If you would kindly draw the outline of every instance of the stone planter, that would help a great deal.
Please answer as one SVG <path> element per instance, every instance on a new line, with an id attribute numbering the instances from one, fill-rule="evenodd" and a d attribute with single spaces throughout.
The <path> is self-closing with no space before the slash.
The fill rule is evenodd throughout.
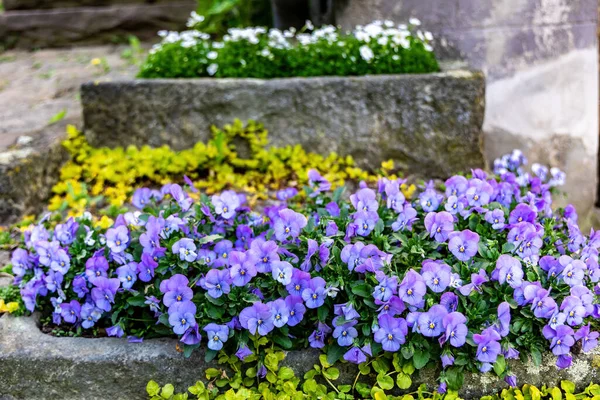
<path id="1" fill-rule="evenodd" d="M 263 123 L 268 128 L 272 145 L 302 144 L 307 150 L 323 153 L 334 151 L 342 155 L 352 155 L 361 167 L 377 169 L 382 161 L 392 158 L 402 170 L 419 176 L 444 178 L 454 173 L 484 166 L 481 125 L 483 121 L 485 87 L 483 75 L 477 72 L 457 70 L 435 74 L 294 78 L 265 80 L 253 79 L 167 79 L 122 81 L 83 84 L 81 95 L 86 136 L 93 146 L 169 145 L 176 149 L 188 148 L 209 138 L 211 125 L 222 126 L 237 118 L 243 121 L 252 119 Z"/>
<path id="2" fill-rule="evenodd" d="M 79 399 L 93 400 L 98 399 L 145 399 L 145 387 L 148 380 L 152 379 L 162 384 L 173 383 L 177 391 L 183 391 L 200 379 L 204 379 L 204 371 L 211 367 L 219 367 L 214 363 L 205 363 L 203 351 L 196 351 L 189 360 L 176 350 L 176 341 L 172 339 L 156 339 L 133 344 L 124 339 L 104 338 L 95 339 L 81 338 L 59 338 L 43 334 L 37 327 L 36 319 L 31 317 L 16 318 L 5 316 L 0 319 L 0 399 L 58 399 L 62 400 Z M 556 359 L 551 355 L 545 355 L 542 367 L 538 368 L 529 363 L 511 362 L 512 371 L 518 376 L 520 384 L 529 383 L 540 387 L 544 384 L 555 385 L 565 378 L 574 382 L 581 389 L 598 377 L 598 353 L 575 355 L 572 368 L 559 372 L 554 366 Z M 483 395 L 494 393 L 508 386 L 492 374 L 467 374 L 463 388 L 460 393 L 464 399 L 478 399 Z M 301 376 L 317 363 L 319 352 L 315 350 L 290 351 L 283 363 L 295 370 L 297 376 Z M 431 368 L 414 373 L 412 390 L 423 383 L 434 390 L 438 371 Z M 357 373 L 356 365 L 340 364 L 340 377 L 335 384 L 352 384 Z M 363 377 L 367 383 L 375 377 Z"/>
<path id="3" fill-rule="evenodd" d="M 170 0 L 4 0 L 3 2 L 5 10 L 9 11 L 14 10 L 50 9 L 51 8 L 78 7 L 94 7 L 112 5 L 142 3 L 152 4 L 153 3 L 167 2 Z"/>

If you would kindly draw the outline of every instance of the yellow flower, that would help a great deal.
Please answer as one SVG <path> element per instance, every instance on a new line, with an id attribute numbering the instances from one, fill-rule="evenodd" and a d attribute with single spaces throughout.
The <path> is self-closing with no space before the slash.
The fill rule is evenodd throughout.
<path id="1" fill-rule="evenodd" d="M 19 309 L 19 304 L 16 302 L 10 302 L 6 304 L 4 300 L 0 298 L 0 314 L 3 313 L 13 313 Z"/>
<path id="2" fill-rule="evenodd" d="M 412 184 L 409 186 L 405 184 L 402 184 L 401 187 L 400 186 L 402 192 L 407 199 L 411 199 L 413 195 L 416 190 L 416 186 L 413 184 Z"/>
<path id="3" fill-rule="evenodd" d="M 95 222 L 95 226 L 105 230 L 109 228 L 113 225 L 114 221 L 110 218 L 108 216 L 104 215 L 101 219 Z"/>
<path id="4" fill-rule="evenodd" d="M 91 60 L 91 64 L 95 66 L 97 66 L 101 64 L 102 62 L 103 61 L 99 58 L 94 58 Z"/>
<path id="5" fill-rule="evenodd" d="M 394 161 L 390 159 L 381 163 L 381 166 L 384 171 L 390 171 L 394 169 Z"/>

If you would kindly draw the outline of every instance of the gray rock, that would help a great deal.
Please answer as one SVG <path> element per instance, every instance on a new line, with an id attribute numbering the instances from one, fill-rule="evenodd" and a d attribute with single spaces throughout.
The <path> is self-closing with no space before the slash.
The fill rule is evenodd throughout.
<path id="1" fill-rule="evenodd" d="M 198 141 L 205 141 L 209 138 L 211 125 L 222 126 L 238 118 L 244 121 L 252 119 L 263 123 L 268 128 L 272 145 L 302 144 L 307 150 L 323 153 L 335 152 L 354 157 L 360 167 L 378 168 L 382 160 L 394 159 L 402 170 L 421 176 L 446 178 L 450 174 L 484 166 L 481 129 L 484 110 L 484 79 L 481 73 L 460 70 L 434 74 L 412 75 L 388 75 L 353 77 L 323 77 L 262 80 L 256 79 L 205 79 L 141 80 L 83 84 L 81 94 L 86 137 L 94 146 L 143 145 L 159 146 L 165 144 L 177 149 L 191 147 Z"/>
<path id="2" fill-rule="evenodd" d="M 35 48 L 112 43 L 119 42 L 127 42 L 128 35 L 136 35 L 140 40 L 157 41 L 156 32 L 162 29 L 171 30 L 183 29 L 191 11 L 195 9 L 197 2 L 190 0 L 183 0 L 164 4 L 128 4 L 99 7 L 66 8 L 60 9 L 11 11 L 0 14 L 0 45 L 6 48 Z"/>
<path id="3" fill-rule="evenodd" d="M 46 400 L 95 399 L 144 399 L 146 382 L 152 379 L 161 384 L 173 383 L 177 391 L 184 391 L 198 380 L 203 380 L 206 368 L 219 367 L 215 362 L 205 363 L 203 350 L 198 350 L 187 360 L 176 348 L 176 341 L 172 339 L 154 339 L 134 344 L 128 343 L 126 339 L 104 338 L 59 338 L 43 334 L 38 328 L 35 316 L 15 318 L 8 315 L 0 318 L 0 399 Z M 531 363 L 511 362 L 511 367 L 521 384 L 530 383 L 540 387 L 544 384 L 555 385 L 564 379 L 572 380 L 580 390 L 598 377 L 598 352 L 575 355 L 572 368 L 559 372 L 554 365 L 556 358 L 551 355 L 544 356 L 542 367 L 536 367 Z M 494 393 L 506 387 L 504 382 L 491 374 L 467 374 L 464 386 L 460 393 L 464 399 L 479 398 L 484 395 Z M 289 351 L 283 364 L 292 368 L 300 377 L 318 363 L 318 350 Z M 435 389 L 438 370 L 431 368 L 415 372 L 411 392 L 419 385 L 425 383 L 430 390 Z M 357 374 L 357 367 L 351 364 L 340 364 L 340 377 L 335 384 L 352 384 Z M 365 383 L 373 382 L 374 376 L 360 378 Z"/>
<path id="4" fill-rule="evenodd" d="M 60 169 L 62 165 L 68 158 L 68 154 L 59 142 L 62 134 L 50 129 L 47 133 L 40 135 L 25 147 L 18 147 L 0 152 L 0 224 L 8 224 L 18 222 L 21 216 L 28 214 L 35 214 L 42 211 L 54 185 L 60 177 Z"/>
<path id="5" fill-rule="evenodd" d="M 48 9 L 53 8 L 73 7 L 108 6 L 106 5 L 121 4 L 147 3 L 149 4 L 170 1 L 168 0 L 3 0 L 4 7 L 6 11 L 15 10 Z"/>

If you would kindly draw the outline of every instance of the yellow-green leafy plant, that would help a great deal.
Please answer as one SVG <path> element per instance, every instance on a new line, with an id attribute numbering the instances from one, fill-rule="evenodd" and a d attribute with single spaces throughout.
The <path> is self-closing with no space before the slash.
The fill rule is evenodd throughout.
<path id="1" fill-rule="evenodd" d="M 68 138 L 62 143 L 72 157 L 61 170 L 60 180 L 53 188 L 54 195 L 49 204 L 50 211 L 69 210 L 69 215 L 76 215 L 107 200 L 112 207 L 120 207 L 126 202 L 137 187 L 154 185 L 158 186 L 170 182 L 181 182 L 184 176 L 189 177 L 197 188 L 209 195 L 228 189 L 245 192 L 251 204 L 260 199 L 266 199 L 277 190 L 286 187 L 296 187 L 301 191 L 307 180 L 307 170 L 318 169 L 331 182 L 333 187 L 338 187 L 349 181 L 357 182 L 362 180 L 372 183 L 379 177 L 355 166 L 352 156 L 342 157 L 335 153 L 325 156 L 305 151 L 300 145 L 279 147 L 269 146 L 268 133 L 261 124 L 251 121 L 245 125 L 237 119 L 232 125 L 226 125 L 222 130 L 213 126 L 211 139 L 206 143 L 199 142 L 194 147 L 181 151 L 175 151 L 166 146 L 152 148 L 148 146 L 138 147 L 94 148 L 87 141 L 84 135 L 73 126 L 67 128 Z M 393 162 L 389 161 L 382 164 L 381 175 L 395 178 L 391 173 L 394 168 Z M 415 187 L 404 186 L 405 195 L 410 196 Z"/>

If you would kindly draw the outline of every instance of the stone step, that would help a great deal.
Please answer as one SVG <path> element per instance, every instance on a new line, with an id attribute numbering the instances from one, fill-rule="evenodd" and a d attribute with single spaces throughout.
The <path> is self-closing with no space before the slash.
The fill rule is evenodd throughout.
<path id="1" fill-rule="evenodd" d="M 176 348 L 176 339 L 148 339 L 141 343 L 128 343 L 126 339 L 107 338 L 55 337 L 42 333 L 38 327 L 38 320 L 34 317 L 12 317 L 5 314 L 0 321 L 0 399 L 41 400 L 109 399 L 114 400 L 146 399 L 145 388 L 148 381 L 152 379 L 163 385 L 170 382 L 178 392 L 184 391 L 200 379 L 206 383 L 205 369 L 221 367 L 213 361 L 209 363 L 204 362 L 204 348 L 197 349 L 188 360 Z M 573 355 L 573 367 L 559 371 L 555 366 L 556 356 L 544 353 L 542 365 L 537 368 L 531 361 L 507 360 L 512 372 L 517 376 L 520 384 L 527 383 L 541 388 L 543 385 L 558 386 L 561 380 L 570 380 L 576 384 L 577 392 L 596 379 L 600 369 L 595 360 L 598 356 L 594 353 Z M 495 374 L 467 373 L 459 397 L 466 399 L 478 399 L 482 396 L 494 394 L 509 386 Z M 319 349 L 288 351 L 282 365 L 293 369 L 300 378 L 315 365 L 319 365 Z M 415 372 L 412 377 L 412 385 L 405 393 L 415 391 L 420 384 L 425 384 L 430 391 L 436 390 L 440 369 L 428 367 Z M 358 366 L 348 363 L 337 364 L 341 375 L 333 382 L 337 385 L 353 383 L 358 374 Z M 373 383 L 376 377 L 372 374 L 360 377 L 359 382 Z"/>
<path id="2" fill-rule="evenodd" d="M 483 74 L 476 72 L 460 70 L 433 74 L 295 78 L 265 80 L 255 79 L 169 79 L 120 81 L 84 84 L 81 88 L 85 133 L 91 144 L 97 146 L 168 145 L 176 149 L 190 148 L 198 141 L 207 141 L 211 125 L 222 126 L 237 118 L 243 121 L 252 119 L 265 124 L 272 145 L 302 144 L 306 150 L 326 154 L 333 151 L 345 156 L 352 155 L 360 167 L 378 169 L 382 161 L 393 158 L 402 170 L 418 176 L 446 178 L 454 173 L 484 167 L 482 140 L 485 88 Z"/>
<path id="3" fill-rule="evenodd" d="M 147 4 L 124 4 L 99 7 L 63 8 L 43 10 L 28 10 L 0 13 L 0 46 L 7 48 L 27 48 L 66 47 L 74 45 L 102 44 L 123 41 L 130 35 L 136 35 L 140 40 L 153 41 L 158 40 L 157 31 L 164 29 L 171 30 L 183 29 L 191 11 L 196 8 L 196 0 L 184 0 L 167 3 Z"/>
<path id="4" fill-rule="evenodd" d="M 7 11 L 16 10 L 24 10 L 47 9 L 59 8 L 80 7 L 94 7 L 111 5 L 144 3 L 148 4 L 159 3 L 166 3 L 171 0 L 3 0 L 4 9 Z"/>

